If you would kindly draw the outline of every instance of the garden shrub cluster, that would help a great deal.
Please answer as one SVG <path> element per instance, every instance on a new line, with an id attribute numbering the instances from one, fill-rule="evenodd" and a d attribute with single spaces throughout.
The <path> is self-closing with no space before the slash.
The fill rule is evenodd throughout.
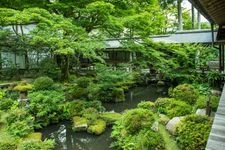
<path id="1" fill-rule="evenodd" d="M 16 137 L 24 137 L 30 133 L 33 132 L 34 129 L 33 128 L 34 119 L 26 110 L 17 108 L 15 109 L 10 111 L 7 116 L 6 118 L 6 122 L 7 126 L 6 128 L 9 134 Z"/>
<path id="2" fill-rule="evenodd" d="M 178 127 L 177 136 L 177 141 L 181 149 L 186 150 L 192 150 L 196 149 L 200 150 L 204 150 L 206 145 L 211 128 L 212 124 L 212 120 L 209 117 L 197 115 L 188 115 L 190 116 L 186 116 L 185 119 L 182 120 Z"/>
<path id="3" fill-rule="evenodd" d="M 151 128 L 155 120 L 152 111 L 145 109 L 139 108 L 135 108 L 137 109 L 132 109 L 127 111 L 122 115 L 121 119 L 118 120 L 113 127 L 113 132 L 112 130 L 111 136 L 114 140 L 114 142 L 111 146 L 116 147 L 119 149 L 129 150 L 144 149 L 164 149 L 165 144 L 163 140 L 161 135 L 157 132 L 156 131 L 152 131 Z"/>
<path id="4" fill-rule="evenodd" d="M 181 100 L 187 103 L 192 105 L 195 104 L 196 101 L 199 95 L 197 90 L 194 88 L 195 87 L 189 84 L 182 84 L 180 85 L 179 85 L 173 89 L 170 90 L 169 93 L 170 96 L 176 99 Z"/>
<path id="5" fill-rule="evenodd" d="M 171 118 L 179 116 L 184 116 L 192 113 L 192 108 L 193 110 L 192 106 L 182 101 L 174 99 L 175 98 L 159 98 L 155 101 L 155 105 L 159 113 L 165 114 L 166 115 Z"/>
<path id="6" fill-rule="evenodd" d="M 52 89 L 54 82 L 52 79 L 46 76 L 47 77 L 40 77 L 36 79 L 35 80 L 33 84 L 34 85 L 34 89 L 37 90 L 48 90 Z"/>
<path id="7" fill-rule="evenodd" d="M 62 104 L 65 102 L 65 98 L 63 93 L 58 91 L 37 91 L 39 92 L 34 92 L 29 94 L 30 103 L 29 106 L 29 112 L 34 116 L 35 120 L 35 126 L 36 128 L 40 128 L 44 126 L 46 126 L 51 123 L 55 123 L 57 122 L 61 119 L 63 119 L 63 111 L 61 107 L 60 108 L 60 104 Z"/>

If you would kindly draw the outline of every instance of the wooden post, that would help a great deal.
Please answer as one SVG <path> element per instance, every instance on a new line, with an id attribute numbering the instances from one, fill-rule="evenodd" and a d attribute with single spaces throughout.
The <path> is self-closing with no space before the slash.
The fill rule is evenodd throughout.
<path id="1" fill-rule="evenodd" d="M 222 69 L 222 45 L 219 45 L 219 70 L 221 73 Z"/>
<path id="2" fill-rule="evenodd" d="M 191 7 L 192 15 L 192 29 L 195 29 L 195 12 L 193 4 L 192 5 L 192 9 Z"/>
<path id="3" fill-rule="evenodd" d="M 178 12 L 178 30 L 181 31 L 183 30 L 183 24 L 182 13 L 182 9 L 181 4 L 182 0 L 178 0 L 177 4 Z"/>
<path id="4" fill-rule="evenodd" d="M 197 17 L 198 29 L 201 29 L 201 15 L 199 11 L 197 13 Z"/>
<path id="5" fill-rule="evenodd" d="M 222 53 L 221 51 L 222 55 L 222 59 L 221 57 L 222 63 L 222 68 L 221 68 L 223 72 L 224 70 L 224 45 L 221 45 L 221 49 Z"/>
<path id="6" fill-rule="evenodd" d="M 209 116 L 211 115 L 211 111 L 210 100 L 211 99 L 210 95 L 208 95 L 208 99 L 206 103 L 206 115 Z"/>

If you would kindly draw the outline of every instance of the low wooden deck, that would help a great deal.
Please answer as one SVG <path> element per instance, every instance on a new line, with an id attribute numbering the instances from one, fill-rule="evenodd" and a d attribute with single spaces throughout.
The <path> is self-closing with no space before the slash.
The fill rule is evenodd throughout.
<path id="1" fill-rule="evenodd" d="M 225 150 L 225 86 L 224 86 L 220 100 L 219 104 L 214 120 L 211 131 L 206 147 L 206 150 Z"/>

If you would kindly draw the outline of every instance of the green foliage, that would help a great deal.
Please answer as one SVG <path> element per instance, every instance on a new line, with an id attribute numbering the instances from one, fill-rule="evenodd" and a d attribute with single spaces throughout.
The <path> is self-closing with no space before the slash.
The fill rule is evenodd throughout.
<path id="1" fill-rule="evenodd" d="M 122 125 L 127 132 L 127 133 L 132 134 L 138 133 L 141 129 L 145 128 L 149 128 L 150 129 L 154 121 L 153 114 L 151 111 L 144 109 L 132 109 L 134 110 L 129 110 L 124 114 L 122 118 L 123 122 Z"/>
<path id="2" fill-rule="evenodd" d="M 154 111 L 155 109 L 155 103 L 154 103 L 150 101 L 144 101 L 140 102 L 137 106 L 139 108 L 150 110 Z"/>
<path id="3" fill-rule="evenodd" d="M 40 69 L 40 75 L 42 76 L 44 75 L 49 77 L 53 79 L 54 80 L 58 80 L 60 76 L 60 70 L 57 65 L 55 61 L 53 59 L 47 58 L 45 59 L 43 59 L 40 63 L 39 65 L 41 66 Z"/>
<path id="4" fill-rule="evenodd" d="M 201 95 L 201 97 L 200 95 L 196 102 L 195 107 L 197 110 L 198 108 L 201 109 L 206 108 L 207 104 L 207 99 L 208 101 L 209 97 Z M 214 112 L 216 112 L 219 102 L 219 97 L 212 95 L 214 96 L 210 96 L 210 104 L 209 104 L 211 108 Z"/>
<path id="5" fill-rule="evenodd" d="M 81 112 L 82 116 L 88 120 L 88 125 L 92 124 L 99 118 L 99 114 L 97 110 L 94 108 L 90 107 L 90 108 L 85 109 Z"/>
<path id="6" fill-rule="evenodd" d="M 205 149 L 205 148 L 208 138 L 211 129 L 212 121 L 208 117 L 196 115 L 191 115 L 186 117 L 185 118 L 185 119 L 181 121 L 181 122 L 178 127 L 177 140 L 178 143 L 181 149 L 188 150 L 198 149 L 201 150 Z"/>
<path id="7" fill-rule="evenodd" d="M 90 85 L 91 79 L 92 78 L 85 77 L 82 77 L 78 78 L 76 82 L 78 86 L 82 88 L 86 88 Z"/>
<path id="8" fill-rule="evenodd" d="M 17 149 L 17 143 L 16 142 L 12 140 L 13 141 L 4 140 L 6 141 L 0 141 L 0 150 L 13 150 Z"/>
<path id="9" fill-rule="evenodd" d="M 37 91 L 39 92 L 34 92 L 29 94 L 30 103 L 29 106 L 30 106 L 29 109 L 30 113 L 35 116 L 35 127 L 38 128 L 45 126 L 46 126 L 50 123 L 58 122 L 59 120 L 63 118 L 63 111 L 59 104 L 61 104 L 65 102 L 64 94 L 58 91 Z"/>
<path id="10" fill-rule="evenodd" d="M 170 91 L 169 90 L 169 95 L 174 98 L 180 100 L 181 100 L 189 104 L 194 104 L 196 101 L 198 97 L 198 93 L 197 91 L 192 85 L 188 84 L 183 84 L 179 85 Z"/>
<path id="11" fill-rule="evenodd" d="M 54 83 L 52 79 L 48 77 L 40 77 L 36 79 L 35 80 L 33 84 L 35 90 L 47 90 L 52 89 Z"/>
<path id="12" fill-rule="evenodd" d="M 104 120 L 98 119 L 96 120 L 89 125 L 87 131 L 87 132 L 92 133 L 96 135 L 100 135 L 101 134 L 105 131 L 106 127 L 106 122 Z"/>
<path id="13" fill-rule="evenodd" d="M 28 124 L 27 121 L 17 121 L 13 123 L 9 126 L 7 128 L 8 133 L 13 136 L 18 137 L 24 137 L 33 131 L 33 127 L 32 124 Z"/>
<path id="14" fill-rule="evenodd" d="M 14 103 L 15 102 L 11 99 L 9 98 L 3 98 L 5 99 L 0 99 L 0 110 L 5 110 L 6 111 L 10 109 Z"/>
<path id="15" fill-rule="evenodd" d="M 5 96 L 5 92 L 4 91 L 0 89 L 0 99 L 1 99 Z"/>
<path id="16" fill-rule="evenodd" d="M 33 131 L 33 122 L 34 120 L 32 116 L 26 111 L 25 110 L 16 108 L 17 109 L 12 110 L 8 113 L 6 118 L 7 130 L 10 135 L 14 136 L 23 137 L 27 135 Z"/>
<path id="17" fill-rule="evenodd" d="M 21 142 L 18 147 L 19 150 L 41 150 L 39 149 L 44 150 L 53 150 L 54 148 L 55 142 L 52 140 L 39 141 L 31 140 L 26 140 L 22 142 Z"/>
<path id="18" fill-rule="evenodd" d="M 154 117 L 152 112 L 150 110 L 138 108 L 126 111 L 122 116 L 122 118 L 117 121 L 113 127 L 113 132 L 112 130 L 111 136 L 114 140 L 114 142 L 112 146 L 117 148 L 118 149 L 130 150 L 143 149 L 164 149 L 165 145 L 164 140 L 163 140 L 161 135 L 157 132 L 152 131 L 151 128 L 154 121 Z"/>
<path id="19" fill-rule="evenodd" d="M 159 113 L 162 113 L 166 115 L 171 118 L 179 116 L 183 116 L 189 114 L 193 113 L 192 112 L 192 107 L 188 104 L 182 101 L 177 100 L 172 98 L 158 98 L 155 103 L 156 108 L 157 108 Z"/>
<path id="20" fill-rule="evenodd" d="M 64 113 L 63 113 L 65 116 L 65 118 L 70 118 L 74 116 L 78 116 L 82 115 L 82 112 L 86 109 L 90 108 L 94 108 L 99 112 L 101 112 L 105 110 L 105 108 L 103 107 L 101 102 L 99 101 L 94 100 L 94 101 L 77 100 L 73 100 L 75 101 L 68 102 L 62 105 L 63 109 L 62 107 Z"/>
<path id="21" fill-rule="evenodd" d="M 121 68 L 117 68 L 117 70 L 114 70 L 107 67 L 103 65 L 99 65 L 97 66 L 96 75 L 96 79 L 98 87 L 97 99 L 98 99 L 104 102 L 104 101 L 109 102 L 123 101 L 125 99 L 124 90 L 128 89 L 134 82 L 134 74 L 125 71 Z"/>
<path id="22" fill-rule="evenodd" d="M 32 90 L 32 88 L 33 88 L 31 84 L 30 84 L 25 81 L 20 82 L 16 87 L 15 85 L 14 89 L 15 91 L 24 92 L 29 91 L 27 90 Z"/>

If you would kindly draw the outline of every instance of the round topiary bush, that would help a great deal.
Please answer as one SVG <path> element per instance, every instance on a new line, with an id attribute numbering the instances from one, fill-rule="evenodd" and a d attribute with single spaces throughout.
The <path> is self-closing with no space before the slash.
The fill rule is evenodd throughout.
<path id="1" fill-rule="evenodd" d="M 155 109 L 155 103 L 150 101 L 144 101 L 140 102 L 137 106 L 139 108 L 147 109 L 150 110 L 154 111 Z"/>
<path id="2" fill-rule="evenodd" d="M 205 116 L 195 115 L 190 115 L 186 117 L 185 117 L 178 126 L 177 131 L 177 141 L 179 145 L 182 150 L 204 150 L 206 145 L 207 141 L 211 128 L 212 124 L 212 120 L 209 118 Z"/>
<path id="3" fill-rule="evenodd" d="M 141 129 L 146 128 L 151 128 L 154 121 L 153 113 L 151 111 L 144 109 L 135 109 L 127 111 L 123 117 L 123 120 L 124 126 L 127 132 L 131 133 L 135 133 L 140 131 Z"/>
<path id="4" fill-rule="evenodd" d="M 194 104 L 196 101 L 198 97 L 198 93 L 197 91 L 192 85 L 188 84 L 183 84 L 179 85 L 173 89 L 169 90 L 169 95 L 174 98 L 180 100 L 184 101 L 189 104 Z"/>
<path id="5" fill-rule="evenodd" d="M 192 106 L 182 101 L 177 100 L 173 98 L 158 98 L 155 103 L 156 109 L 157 107 L 158 112 L 166 115 L 171 118 L 179 116 L 184 116 L 188 114 L 191 114 L 192 112 Z"/>
<path id="6" fill-rule="evenodd" d="M 54 82 L 52 79 L 46 76 L 47 77 L 40 77 L 36 79 L 35 80 L 33 84 L 34 85 L 34 89 L 37 90 L 47 90 L 52 89 Z"/>

